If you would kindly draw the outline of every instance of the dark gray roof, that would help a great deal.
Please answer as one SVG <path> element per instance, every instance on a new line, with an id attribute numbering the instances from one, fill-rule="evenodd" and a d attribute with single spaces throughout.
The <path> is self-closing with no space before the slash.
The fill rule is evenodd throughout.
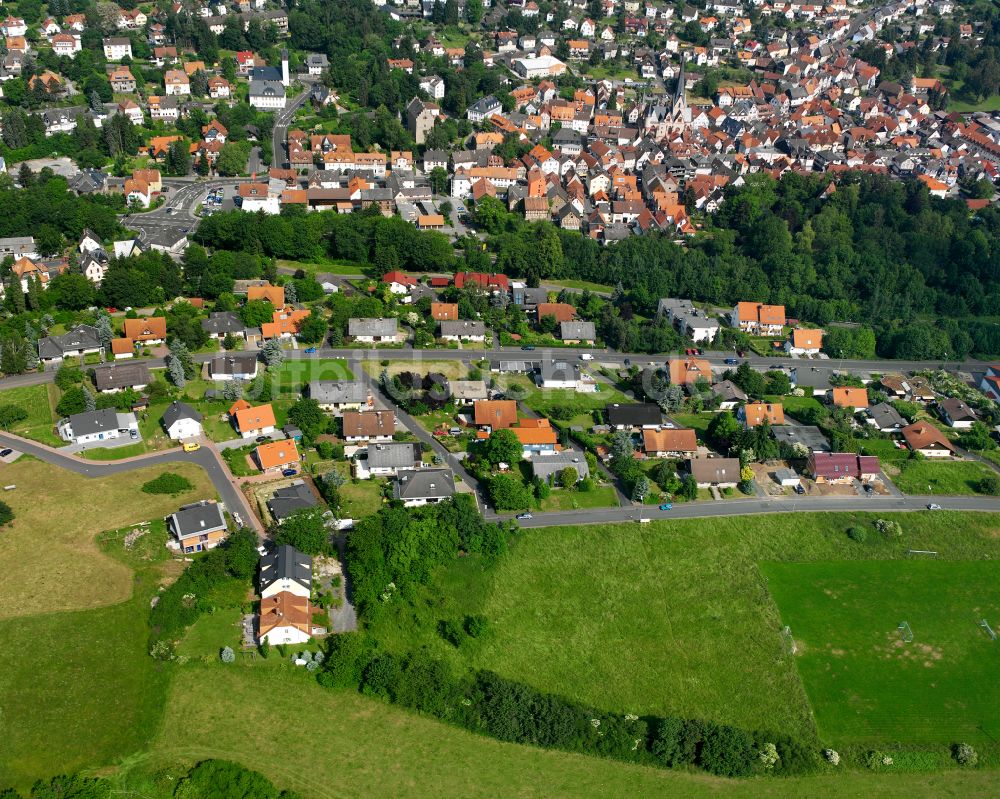
<path id="1" fill-rule="evenodd" d="M 893 406 L 888 403 L 881 403 L 868 409 L 869 416 L 875 421 L 877 427 L 881 430 L 904 427 L 907 423 Z"/>
<path id="2" fill-rule="evenodd" d="M 313 492 L 300 480 L 291 485 L 277 489 L 267 503 L 268 509 L 277 521 L 281 521 L 298 511 L 314 507 L 318 502 Z M 261 590 L 265 589 L 266 559 L 266 554 L 261 563 Z M 300 556 L 305 558 L 309 557 L 286 545 L 277 549 L 288 549 Z M 306 573 L 306 580 L 303 584 L 308 587 L 309 571 L 307 566 Z"/>
<path id="3" fill-rule="evenodd" d="M 805 425 L 789 425 L 775 425 L 771 427 L 772 434 L 778 442 L 784 442 L 790 445 L 800 444 L 812 452 L 831 452 L 831 446 L 819 428 L 815 426 Z"/>
<path id="4" fill-rule="evenodd" d="M 97 389 L 101 391 L 123 389 L 123 388 L 148 385 L 152 379 L 148 366 L 143 361 L 133 363 L 116 363 L 108 365 L 95 367 L 95 381 Z"/>
<path id="5" fill-rule="evenodd" d="M 242 332 L 246 326 L 236 312 L 212 312 L 208 319 L 202 320 L 201 325 L 206 332 L 217 335 L 229 333 Z"/>
<path id="6" fill-rule="evenodd" d="M 622 404 L 617 403 L 606 406 L 607 423 L 613 426 L 632 426 L 657 425 L 662 423 L 662 411 L 658 405 L 650 403 L 634 403 Z"/>
<path id="7" fill-rule="evenodd" d="M 249 374 L 255 371 L 257 358 L 255 354 L 251 353 L 243 354 L 230 354 L 214 357 L 210 363 L 210 370 L 213 375 L 222 375 Z"/>
<path id="8" fill-rule="evenodd" d="M 74 327 L 65 334 L 41 338 L 38 343 L 39 353 L 39 358 L 58 358 L 69 352 L 75 352 L 81 350 L 101 348 L 101 344 L 96 327 L 82 324 Z"/>
<path id="9" fill-rule="evenodd" d="M 570 450 L 548 455 L 534 457 L 530 462 L 533 475 L 546 481 L 551 475 L 556 474 L 566 467 L 570 466 L 576 469 L 580 479 L 589 476 L 589 467 L 585 457 L 581 452 Z"/>
<path id="10" fill-rule="evenodd" d="M 580 377 L 580 368 L 578 364 L 562 360 L 558 360 L 546 359 L 541 362 L 540 372 L 540 376 L 543 382 L 548 381 L 561 381 L 578 380 Z"/>
<path id="11" fill-rule="evenodd" d="M 393 442 L 391 443 L 377 443 L 369 444 L 367 448 L 368 462 L 368 468 L 412 468 L 421 461 L 421 448 L 419 443 L 405 442 Z"/>
<path id="12" fill-rule="evenodd" d="M 567 321 L 560 324 L 560 338 L 564 340 L 592 340 L 596 339 L 595 323 L 588 321 Z"/>
<path id="13" fill-rule="evenodd" d="M 308 396 L 323 405 L 329 405 L 363 403 L 367 401 L 368 390 L 363 382 L 359 380 L 320 380 L 309 382 L 307 390 Z"/>
<path id="14" fill-rule="evenodd" d="M 170 517 L 170 525 L 175 534 L 180 539 L 194 535 L 199 535 L 226 528 L 226 524 L 222 509 L 218 503 L 209 501 L 203 501 L 195 504 L 183 506 Z"/>
<path id="15" fill-rule="evenodd" d="M 467 320 L 444 320 L 439 323 L 441 336 L 468 337 L 481 337 L 485 336 L 485 323 L 481 321 Z"/>
<path id="16" fill-rule="evenodd" d="M 181 419 L 192 419 L 200 423 L 203 417 L 198 411 L 186 403 L 174 401 L 165 410 L 161 418 L 163 425 L 167 429 L 177 421 Z"/>
<path id="17" fill-rule="evenodd" d="M 721 401 L 746 401 L 748 397 L 742 389 L 730 380 L 724 380 L 715 384 L 711 387 L 714 394 L 719 397 Z"/>
<path id="18" fill-rule="evenodd" d="M 68 420 L 73 432 L 74 437 L 78 438 L 82 436 L 105 432 L 116 431 L 120 429 L 117 411 L 113 407 L 92 411 L 87 411 L 69 416 Z"/>
<path id="19" fill-rule="evenodd" d="M 455 492 L 454 476 L 451 469 L 412 469 L 400 471 L 394 486 L 394 497 L 404 500 L 413 499 L 443 499 L 453 496 Z"/>

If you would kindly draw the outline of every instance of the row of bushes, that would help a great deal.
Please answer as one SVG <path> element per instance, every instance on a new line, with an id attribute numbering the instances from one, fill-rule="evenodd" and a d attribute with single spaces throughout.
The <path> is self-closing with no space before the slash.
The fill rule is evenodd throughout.
<path id="1" fill-rule="evenodd" d="M 819 763 L 814 750 L 787 735 L 753 732 L 709 721 L 605 712 L 551 693 L 546 693 L 486 670 L 457 677 L 448 664 L 421 651 L 403 656 L 375 652 L 363 634 L 353 633 L 331 638 L 328 656 L 318 681 L 327 687 L 352 687 L 370 696 L 380 697 L 499 740 L 668 767 L 695 766 L 717 775 L 735 777 L 767 772 L 788 774 L 808 772 Z"/>
<path id="2" fill-rule="evenodd" d="M 159 659 L 173 659 L 173 643 L 204 612 L 211 610 L 210 594 L 228 581 L 235 580 L 249 582 L 256 572 L 259 559 L 256 536 L 251 530 L 241 529 L 229 536 L 225 543 L 195 559 L 184 571 L 177 580 L 160 593 L 150 613 L 150 654 Z"/>

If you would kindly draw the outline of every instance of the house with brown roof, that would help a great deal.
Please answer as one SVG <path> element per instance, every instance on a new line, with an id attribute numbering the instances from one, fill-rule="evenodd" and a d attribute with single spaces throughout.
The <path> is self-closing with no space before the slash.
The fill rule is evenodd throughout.
<path id="1" fill-rule="evenodd" d="M 431 317 L 436 321 L 453 321 L 458 320 L 459 316 L 457 303 L 431 302 Z"/>
<path id="2" fill-rule="evenodd" d="M 834 387 L 829 393 L 831 403 L 836 407 L 843 408 L 852 408 L 856 410 L 868 409 L 869 405 L 867 390 L 864 388 L 852 387 Z"/>
<path id="3" fill-rule="evenodd" d="M 166 317 L 150 317 L 146 318 L 124 320 L 124 336 L 137 344 L 148 345 L 162 344 L 167 339 Z"/>
<path id="4" fill-rule="evenodd" d="M 343 437 L 347 443 L 391 441 L 395 430 L 395 416 L 392 410 L 377 410 L 375 411 L 345 411 L 342 418 L 343 430 Z"/>
<path id="5" fill-rule="evenodd" d="M 657 458 L 669 458 L 692 457 L 697 451 L 697 443 L 695 430 L 686 428 L 678 429 L 662 428 L 664 429 L 642 429 L 643 449 L 648 457 Z"/>
<path id="6" fill-rule="evenodd" d="M 576 319 L 576 308 L 570 304 L 558 302 L 554 303 L 543 302 L 536 305 L 536 319 L 540 322 L 544 317 L 549 316 L 554 317 L 557 323 L 568 322 Z"/>
<path id="7" fill-rule="evenodd" d="M 278 471 L 297 466 L 300 460 L 295 441 L 291 439 L 284 439 L 260 444 L 254 451 L 254 458 L 262 472 Z"/>
<path id="8" fill-rule="evenodd" d="M 874 478 L 879 473 L 881 468 L 878 458 L 874 456 L 859 455 L 855 453 L 837 453 L 813 452 L 808 457 L 806 471 L 814 477 L 817 482 L 848 482 L 855 479 L 866 481 Z"/>
<path id="9" fill-rule="evenodd" d="M 739 409 L 737 416 L 740 422 L 747 428 L 753 428 L 766 421 L 772 426 L 785 424 L 783 405 L 779 403 L 753 402 L 745 404 Z"/>
<path id="10" fill-rule="evenodd" d="M 823 331 L 818 329 L 801 329 L 797 328 L 792 330 L 789 337 L 784 346 L 786 352 L 792 355 L 805 355 L 810 356 L 819 354 L 822 344 Z"/>
<path id="11" fill-rule="evenodd" d="M 261 599 L 258 627 L 259 642 L 266 642 L 270 645 L 281 645 L 288 644 L 295 645 L 307 643 L 312 636 L 312 610 L 308 597 L 299 596 L 289 591 L 282 591 Z"/>
<path id="12" fill-rule="evenodd" d="M 693 478 L 699 488 L 717 487 L 722 488 L 733 488 L 740 482 L 740 462 L 738 458 L 692 458 L 687 461 L 686 470 Z"/>
<path id="13" fill-rule="evenodd" d="M 966 403 L 962 400 L 957 398 L 947 398 L 938 402 L 937 409 L 942 420 L 950 427 L 957 429 L 969 429 L 978 419 L 976 412 Z"/>
<path id="14" fill-rule="evenodd" d="M 955 447 L 937 427 L 927 422 L 920 421 L 907 426 L 900 431 L 911 451 L 918 452 L 929 458 L 947 458 L 957 453 Z"/>
<path id="15" fill-rule="evenodd" d="M 239 407 L 235 404 L 230 410 L 230 417 L 235 419 L 236 428 L 242 438 L 253 438 L 273 433 L 276 427 L 276 421 L 274 411 L 271 405 L 251 406 L 243 400 L 244 407 Z M 233 417 L 233 408 L 236 408 L 235 417 Z"/>
<path id="16" fill-rule="evenodd" d="M 474 421 L 476 426 L 482 428 L 487 432 L 510 428 L 517 422 L 517 403 L 513 400 L 481 400 L 474 403 Z"/>

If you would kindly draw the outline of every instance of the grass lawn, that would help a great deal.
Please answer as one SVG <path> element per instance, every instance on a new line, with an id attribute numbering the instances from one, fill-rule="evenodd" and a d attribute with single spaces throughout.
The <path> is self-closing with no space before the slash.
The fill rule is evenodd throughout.
<path id="1" fill-rule="evenodd" d="M 247 457 L 257 445 L 252 443 L 246 447 L 232 448 L 222 450 L 222 456 L 230 470 L 234 476 L 247 476 L 254 475 L 259 473 L 259 469 L 250 465 L 247 460 Z"/>
<path id="2" fill-rule="evenodd" d="M 699 440 L 704 441 L 704 437 L 710 424 L 717 414 L 708 412 L 695 414 L 689 413 L 682 413 L 670 414 L 670 417 L 679 424 L 685 427 L 694 429 Z"/>
<path id="3" fill-rule="evenodd" d="M 813 411 L 819 411 L 823 409 L 823 404 L 813 396 L 806 396 L 800 397 L 789 395 L 783 396 L 770 396 L 765 398 L 767 402 L 780 403 L 787 414 L 793 417 L 797 417 L 797 413 L 804 410 Z"/>
<path id="4" fill-rule="evenodd" d="M 238 652 L 241 644 L 240 607 L 218 607 L 214 612 L 202 614 L 198 619 L 187 631 L 184 637 L 179 643 L 176 650 L 178 655 L 193 658 L 204 658 L 217 659 L 220 651 L 224 646 L 229 646 Z"/>
<path id="5" fill-rule="evenodd" d="M 55 425 L 58 420 L 54 409 L 61 392 L 53 383 L 46 383 L 0 391 L 0 405 L 9 404 L 18 405 L 28 412 L 28 418 L 11 426 L 8 431 L 53 446 L 61 446 L 65 444 L 54 431 Z"/>
<path id="6" fill-rule="evenodd" d="M 88 460 L 103 461 L 109 461 L 118 460 L 143 454 L 149 451 L 145 443 L 141 441 L 137 443 L 115 447 L 100 447 L 88 449 L 79 453 L 80 456 Z"/>
<path id="7" fill-rule="evenodd" d="M 989 742 L 1000 736 L 1000 662 L 997 645 L 977 623 L 983 618 L 1000 625 L 1000 564 L 990 562 L 904 561 L 841 563 L 774 563 L 763 566 L 772 593 L 801 650 L 796 658 L 823 739 L 865 744 L 894 740 L 918 743 Z M 913 642 L 905 643 L 897 627 L 905 619 L 913 631 Z"/>
<path id="8" fill-rule="evenodd" d="M 276 396 L 280 394 L 297 394 L 302 390 L 303 386 L 314 380 L 348 380 L 353 379 L 353 375 L 344 359 L 318 359 L 307 357 L 292 359 L 285 359 L 277 373 L 272 392 Z"/>
<path id="9" fill-rule="evenodd" d="M 498 378 L 498 384 L 504 387 L 516 385 L 523 390 L 523 402 L 531 409 L 543 415 L 551 417 L 554 422 L 561 421 L 549 412 L 557 406 L 575 411 L 571 418 L 562 421 L 567 424 L 581 424 L 587 428 L 594 424 L 589 412 L 596 409 L 602 410 L 609 404 L 631 402 L 623 393 L 603 382 L 598 382 L 598 392 L 579 393 L 571 389 L 543 389 L 536 386 L 532 380 L 524 375 L 503 375 Z"/>
<path id="10" fill-rule="evenodd" d="M 308 675 L 283 664 L 272 664 L 273 656 L 258 666 L 190 663 L 180 667 L 168 700 L 163 724 L 149 755 L 136 767 L 144 770 L 177 769 L 208 757 L 232 759 L 265 773 L 278 787 L 295 790 L 308 799 L 381 795 L 419 799 L 427 796 L 532 799 L 536 797 L 676 796 L 745 799 L 783 799 L 788 796 L 831 797 L 856 796 L 897 798 L 992 795 L 998 774 L 988 770 L 951 770 L 932 774 L 851 772 L 846 770 L 801 778 L 726 780 L 700 774 L 660 770 L 627 763 L 497 742 L 353 693 L 320 688 Z M 271 733 L 283 744 L 279 747 L 260 747 L 259 718 L 268 717 Z M 220 713 L 221 697 L 227 710 Z"/>
<path id="11" fill-rule="evenodd" d="M 909 459 L 910 453 L 908 449 L 901 449 L 895 446 L 894 441 L 889 439 L 854 439 L 860 448 L 860 454 L 874 455 L 883 461 L 904 461 Z"/>
<path id="12" fill-rule="evenodd" d="M 362 275 L 372 267 L 368 264 L 336 259 L 331 259 L 318 263 L 311 263 L 282 259 L 278 259 L 277 264 L 279 268 L 301 269 L 308 275 L 314 276 L 318 273 L 324 273 L 353 276 Z"/>
<path id="13" fill-rule="evenodd" d="M 445 375 L 450 380 L 461 380 L 468 379 L 468 367 L 459 360 L 441 360 L 425 359 L 415 352 L 413 360 L 391 360 L 387 366 L 383 366 L 380 360 L 365 359 L 362 366 L 369 375 L 375 378 L 379 378 L 383 369 L 387 369 L 390 376 L 394 376 L 404 372 L 411 372 L 426 375 L 433 372 Z"/>
<path id="14" fill-rule="evenodd" d="M 971 495 L 979 493 L 977 487 L 979 481 L 985 476 L 995 474 L 992 470 L 982 463 L 971 461 L 938 462 L 929 459 L 921 461 L 907 460 L 899 464 L 900 472 L 890 477 L 902 492 L 912 494 Z"/>
<path id="15" fill-rule="evenodd" d="M 903 560 L 909 548 L 939 550 L 942 559 L 976 559 L 1000 556 L 1000 515 L 943 513 L 899 515 L 903 539 L 884 540 L 872 530 L 873 515 L 841 513 L 669 521 L 523 531 L 513 543 L 509 555 L 484 575 L 471 558 L 439 573 L 437 586 L 418 594 L 413 604 L 394 605 L 371 629 L 388 650 L 424 647 L 459 666 L 482 667 L 600 707 L 638 713 L 669 713 L 737 724 L 750 729 L 783 729 L 808 739 L 815 734 L 810 708 L 793 658 L 785 654 L 780 633 L 782 621 L 757 564 L 762 561 Z M 480 612 L 490 620 L 491 634 L 456 650 L 437 635 L 438 622 Z M 853 543 L 844 532 L 853 525 L 866 525 L 872 532 L 866 545 Z"/>
<path id="16" fill-rule="evenodd" d="M 614 287 L 609 285 L 580 280 L 558 280 L 556 281 L 546 281 L 546 285 L 567 288 L 583 290 L 589 290 L 592 292 L 613 293 Z"/>
<path id="17" fill-rule="evenodd" d="M 163 466 L 131 471 L 126 480 L 119 476 L 92 479 L 25 457 L 13 464 L 0 466 L 5 484 L 18 484 L 17 490 L 5 492 L 3 498 L 17 515 L 12 525 L 3 530 L 0 551 L 0 619 L 104 606 L 126 601 L 132 593 L 132 578 L 128 568 L 99 551 L 93 537 L 102 529 L 119 528 L 135 522 L 164 517 L 185 503 L 217 495 L 203 469 L 187 463 L 170 464 L 169 470 L 187 478 L 195 488 L 177 497 L 142 493 L 139 486 L 166 470 Z"/>
<path id="18" fill-rule="evenodd" d="M 586 492 L 554 488 L 549 497 L 540 502 L 540 511 L 557 511 L 605 507 L 615 507 L 619 505 L 617 495 L 613 487 L 609 485 L 605 486 L 595 486 L 593 490 Z"/>
<path id="19" fill-rule="evenodd" d="M 350 480 L 338 490 L 343 502 L 343 515 L 348 518 L 357 519 L 363 518 L 377 512 L 383 506 L 381 490 L 384 480 L 376 479 L 354 481 Z"/>

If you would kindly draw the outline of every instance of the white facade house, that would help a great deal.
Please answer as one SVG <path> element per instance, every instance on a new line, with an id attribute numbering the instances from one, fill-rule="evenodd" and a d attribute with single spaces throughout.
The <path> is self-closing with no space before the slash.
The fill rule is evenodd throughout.
<path id="1" fill-rule="evenodd" d="M 103 49 L 106 60 L 119 62 L 126 56 L 131 59 L 133 57 L 131 43 L 130 39 L 123 37 L 114 37 L 103 40 Z"/>
<path id="2" fill-rule="evenodd" d="M 161 420 L 162 424 L 170 439 L 179 440 L 198 437 L 203 434 L 202 415 L 186 403 L 175 401 L 165 410 Z"/>
<path id="3" fill-rule="evenodd" d="M 61 420 L 57 426 L 60 437 L 66 441 L 77 444 L 84 444 L 117 439 L 123 436 L 130 436 L 133 429 L 138 434 L 138 423 L 134 413 L 117 413 L 113 407 L 71 415 Z"/>
<path id="4" fill-rule="evenodd" d="M 267 80 L 254 80 L 250 82 L 249 102 L 252 107 L 264 110 L 273 110 L 284 109 L 286 105 L 285 87 L 281 81 Z"/>
<path id="5" fill-rule="evenodd" d="M 312 561 L 311 557 L 289 545 L 278 545 L 269 550 L 261 557 L 259 583 L 261 597 L 265 599 L 284 592 L 307 599 L 311 596 L 311 571 Z"/>

